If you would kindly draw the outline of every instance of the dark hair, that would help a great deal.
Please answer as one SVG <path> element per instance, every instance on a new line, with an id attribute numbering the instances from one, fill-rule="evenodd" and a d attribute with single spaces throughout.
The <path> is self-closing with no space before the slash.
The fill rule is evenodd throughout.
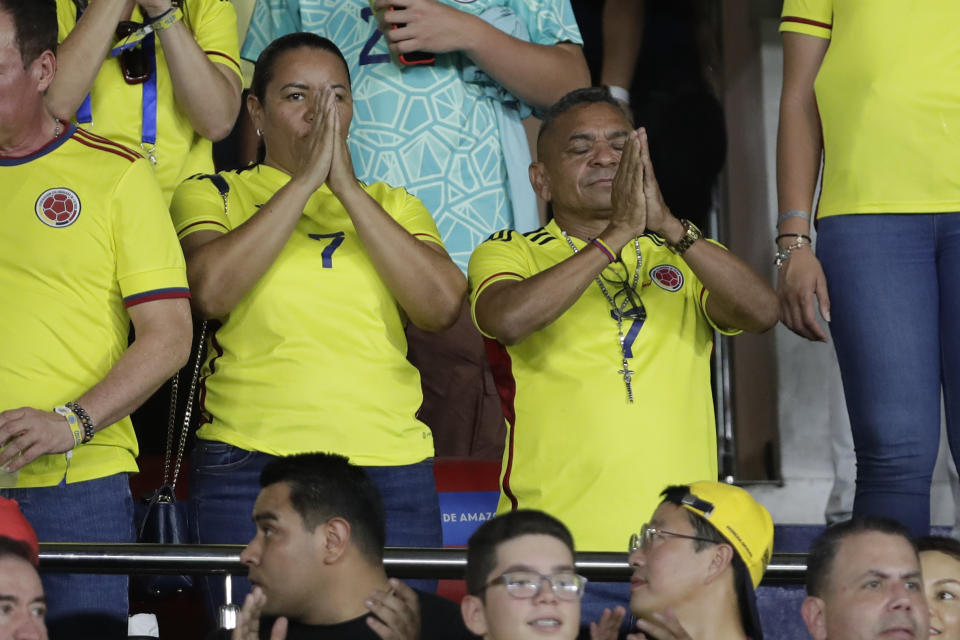
<path id="1" fill-rule="evenodd" d="M 632 114 L 619 102 L 611 95 L 608 87 L 604 86 L 588 87 L 573 90 L 562 97 L 544 112 L 537 139 L 538 146 L 546 131 L 554 124 L 558 117 L 575 107 L 586 104 L 609 104 L 618 110 L 632 126 L 633 122 Z"/>
<path id="2" fill-rule="evenodd" d="M 260 475 L 261 488 L 282 482 L 290 486 L 290 502 L 303 521 L 305 528 L 310 531 L 334 517 L 344 518 L 350 525 L 353 542 L 366 556 L 378 563 L 382 561 L 385 542 L 385 515 L 379 491 L 363 469 L 350 463 L 346 457 L 329 453 L 306 453 L 279 458 L 265 466 Z"/>
<path id="3" fill-rule="evenodd" d="M 0 536 L 0 559 L 11 557 L 22 559 L 33 566 L 32 555 L 30 547 L 25 542 L 5 536 Z"/>
<path id="4" fill-rule="evenodd" d="M 56 53 L 57 44 L 58 26 L 55 0 L 0 0 L 0 11 L 10 15 L 14 24 L 16 43 L 19 50 L 24 69 L 40 56 L 43 52 L 49 50 Z"/>
<path id="5" fill-rule="evenodd" d="M 467 592 L 473 595 L 481 595 L 485 588 L 489 575 L 496 567 L 496 548 L 504 542 L 525 535 L 549 535 L 559 540 L 574 554 L 574 543 L 571 533 L 561 521 L 541 511 L 524 509 L 499 515 L 483 523 L 471 536 L 468 542 L 466 575 L 465 573 Z"/>
<path id="6" fill-rule="evenodd" d="M 812 542 L 807 559 L 806 584 L 807 595 L 820 597 L 826 592 L 829 575 L 841 541 L 850 536 L 867 533 L 879 533 L 903 537 L 916 553 L 916 548 L 907 529 L 901 523 L 888 518 L 867 516 L 854 518 L 828 527 Z"/>
<path id="7" fill-rule="evenodd" d="M 262 104 L 265 98 L 267 86 L 273 77 L 277 59 L 284 52 L 304 47 L 318 49 L 332 53 L 341 61 L 347 73 L 348 82 L 350 78 L 349 66 L 339 48 L 329 39 L 307 32 L 295 32 L 277 38 L 264 48 L 256 61 L 250 89 Z"/>
<path id="8" fill-rule="evenodd" d="M 949 537 L 939 536 L 929 536 L 916 539 L 916 546 L 919 553 L 930 551 L 934 551 L 943 553 L 952 557 L 956 560 L 960 562 L 960 541 Z"/>

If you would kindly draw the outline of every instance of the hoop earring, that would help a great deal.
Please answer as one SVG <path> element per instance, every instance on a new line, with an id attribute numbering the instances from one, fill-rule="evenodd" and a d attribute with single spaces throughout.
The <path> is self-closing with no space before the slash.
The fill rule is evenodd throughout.
<path id="1" fill-rule="evenodd" d="M 256 131 L 256 135 L 259 137 L 263 136 L 260 128 L 257 128 Z"/>

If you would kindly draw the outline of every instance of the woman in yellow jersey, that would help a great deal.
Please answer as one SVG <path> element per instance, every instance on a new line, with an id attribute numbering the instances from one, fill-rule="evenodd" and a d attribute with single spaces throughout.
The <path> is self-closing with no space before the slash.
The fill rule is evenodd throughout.
<path id="1" fill-rule="evenodd" d="M 388 546 L 441 546 L 440 516 L 432 474 L 433 443 L 429 428 L 415 417 L 422 400 L 418 372 L 406 359 L 405 322 L 430 331 L 446 328 L 456 319 L 466 288 L 465 278 L 445 252 L 431 215 L 415 197 L 383 183 L 365 185 L 356 180 L 345 140 L 352 115 L 350 78 L 341 54 L 331 42 L 314 34 L 296 33 L 277 39 L 262 52 L 255 67 L 248 107 L 264 146 L 264 162 L 239 171 L 192 178 L 179 187 L 171 208 L 186 258 L 196 312 L 216 321 L 202 378 L 201 396 L 203 419 L 192 460 L 191 499 L 198 543 L 246 543 L 255 533 L 250 515 L 259 487 L 259 472 L 272 457 L 311 451 L 334 451 L 367 468 L 382 493 L 387 513 Z M 234 590 L 241 599 L 245 585 Z"/>
<path id="2" fill-rule="evenodd" d="M 930 624 L 929 635 L 940 640 L 960 640 L 960 541 L 947 537 L 925 537 L 917 541 L 920 557 L 925 591 L 930 612 Z"/>

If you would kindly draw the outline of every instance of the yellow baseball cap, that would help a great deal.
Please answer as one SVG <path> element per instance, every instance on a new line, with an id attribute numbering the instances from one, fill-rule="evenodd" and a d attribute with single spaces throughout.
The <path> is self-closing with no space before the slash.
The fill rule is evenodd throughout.
<path id="1" fill-rule="evenodd" d="M 745 489 L 729 484 L 711 481 L 690 483 L 688 493 L 681 498 L 681 506 L 702 517 L 714 527 L 735 550 L 749 571 L 753 587 L 757 588 L 772 555 L 774 531 L 772 518 L 766 508 L 757 502 Z"/>

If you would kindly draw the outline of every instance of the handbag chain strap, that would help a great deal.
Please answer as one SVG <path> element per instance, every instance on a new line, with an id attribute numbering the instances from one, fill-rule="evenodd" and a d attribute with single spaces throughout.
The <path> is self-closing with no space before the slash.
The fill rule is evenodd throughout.
<path id="1" fill-rule="evenodd" d="M 163 485 L 170 485 L 171 489 L 175 490 L 181 467 L 184 452 L 192 420 L 192 412 L 204 351 L 207 322 L 203 320 L 200 324 L 200 332 L 189 392 L 186 402 L 183 424 L 180 433 L 175 461 L 171 476 L 171 469 L 173 442 L 173 435 L 175 430 L 180 373 L 175 374 L 171 380 L 171 398 L 164 463 Z"/>

